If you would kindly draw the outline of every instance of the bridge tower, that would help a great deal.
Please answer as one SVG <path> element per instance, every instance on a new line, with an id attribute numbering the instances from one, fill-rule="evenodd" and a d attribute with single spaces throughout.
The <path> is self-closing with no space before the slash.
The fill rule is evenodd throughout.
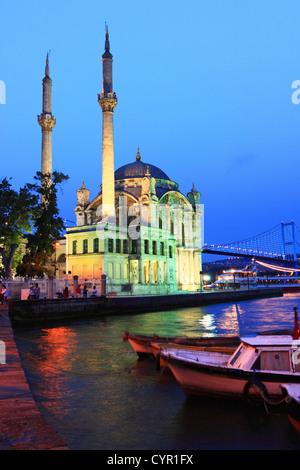
<path id="1" fill-rule="evenodd" d="M 295 230 L 294 221 L 292 221 L 288 223 L 281 222 L 281 230 L 282 252 L 282 256 L 285 260 L 287 255 L 291 254 L 291 250 L 287 250 L 287 246 L 292 248 L 292 253 L 293 259 L 295 263 L 295 268 L 298 268 L 297 254 L 296 247 L 295 234 Z"/>

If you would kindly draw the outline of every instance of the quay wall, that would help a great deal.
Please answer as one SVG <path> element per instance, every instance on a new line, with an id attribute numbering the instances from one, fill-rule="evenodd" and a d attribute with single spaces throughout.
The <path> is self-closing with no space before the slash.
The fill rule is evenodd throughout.
<path id="1" fill-rule="evenodd" d="M 0 444 L 0 450 L 68 450 L 67 445 L 53 428 L 46 421 L 42 416 L 37 406 L 33 395 L 30 390 L 22 365 L 18 349 L 15 342 L 13 330 L 7 314 L 7 308 L 0 306 L 0 339 L 5 345 L 5 361 L 2 353 L 0 356 Z"/>
<path id="2" fill-rule="evenodd" d="M 26 300 L 9 300 L 9 317 L 13 326 L 25 326 L 31 324 L 59 321 L 64 321 L 77 318 L 81 319 L 93 316 L 98 317 L 109 315 L 133 314 L 160 310 L 164 310 L 221 303 L 233 302 L 278 296 L 282 296 L 283 292 L 282 288 L 274 287 L 263 288 L 227 291 L 192 293 L 186 293 L 152 296 L 127 296 L 84 298 L 52 299 Z"/>

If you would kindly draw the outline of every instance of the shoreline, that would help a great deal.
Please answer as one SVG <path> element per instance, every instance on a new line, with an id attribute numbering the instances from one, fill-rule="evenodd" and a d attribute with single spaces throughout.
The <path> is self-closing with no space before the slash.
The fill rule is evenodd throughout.
<path id="1" fill-rule="evenodd" d="M 6 357 L 5 364 L 0 363 L 0 450 L 69 450 L 64 441 L 60 438 L 58 434 L 45 420 L 42 416 L 37 406 L 28 384 L 23 368 L 20 357 L 14 338 L 14 334 L 8 314 L 8 309 L 4 307 L 0 307 L 0 339 L 4 342 L 5 346 Z"/>
<path id="2" fill-rule="evenodd" d="M 19 327 L 47 322 L 62 321 L 74 319 L 82 319 L 92 317 L 100 317 L 108 315 L 117 315 L 142 313 L 154 311 L 207 305 L 221 303 L 233 302 L 280 296 L 283 296 L 283 289 L 276 287 L 267 287 L 269 288 L 243 289 L 229 291 L 186 293 L 151 296 L 125 296 L 85 298 L 51 299 L 27 300 L 10 300 L 8 310 L 10 319 L 13 327 Z"/>

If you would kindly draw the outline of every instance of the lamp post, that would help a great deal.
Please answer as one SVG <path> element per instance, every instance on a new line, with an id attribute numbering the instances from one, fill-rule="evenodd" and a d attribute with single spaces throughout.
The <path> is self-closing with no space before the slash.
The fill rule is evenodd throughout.
<path id="1" fill-rule="evenodd" d="M 56 254 L 57 248 L 60 244 L 59 242 L 55 242 L 54 245 L 55 255 L 54 270 L 54 277 L 56 277 L 57 264 L 56 261 Z"/>

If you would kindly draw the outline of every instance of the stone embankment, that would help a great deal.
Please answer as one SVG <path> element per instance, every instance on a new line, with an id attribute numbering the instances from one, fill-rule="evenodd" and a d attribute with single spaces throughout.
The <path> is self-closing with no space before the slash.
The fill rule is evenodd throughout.
<path id="1" fill-rule="evenodd" d="M 15 343 L 14 335 L 8 315 L 8 309 L 0 306 L 0 338 L 1 342 L 0 365 L 0 450 L 68 450 L 66 445 L 55 431 L 44 419 L 40 413 L 28 385 L 22 366 L 18 350 Z"/>
<path id="2" fill-rule="evenodd" d="M 155 311 L 206 305 L 219 303 L 234 302 L 270 297 L 282 296 L 283 292 L 282 288 L 267 287 L 266 288 L 231 290 L 212 292 L 183 293 L 177 294 L 150 296 L 123 296 L 109 297 L 54 299 L 24 300 L 13 300 L 9 302 L 9 315 L 13 326 L 24 326 L 29 324 L 62 321 L 77 318 L 83 319 L 93 316 L 132 314 Z"/>

